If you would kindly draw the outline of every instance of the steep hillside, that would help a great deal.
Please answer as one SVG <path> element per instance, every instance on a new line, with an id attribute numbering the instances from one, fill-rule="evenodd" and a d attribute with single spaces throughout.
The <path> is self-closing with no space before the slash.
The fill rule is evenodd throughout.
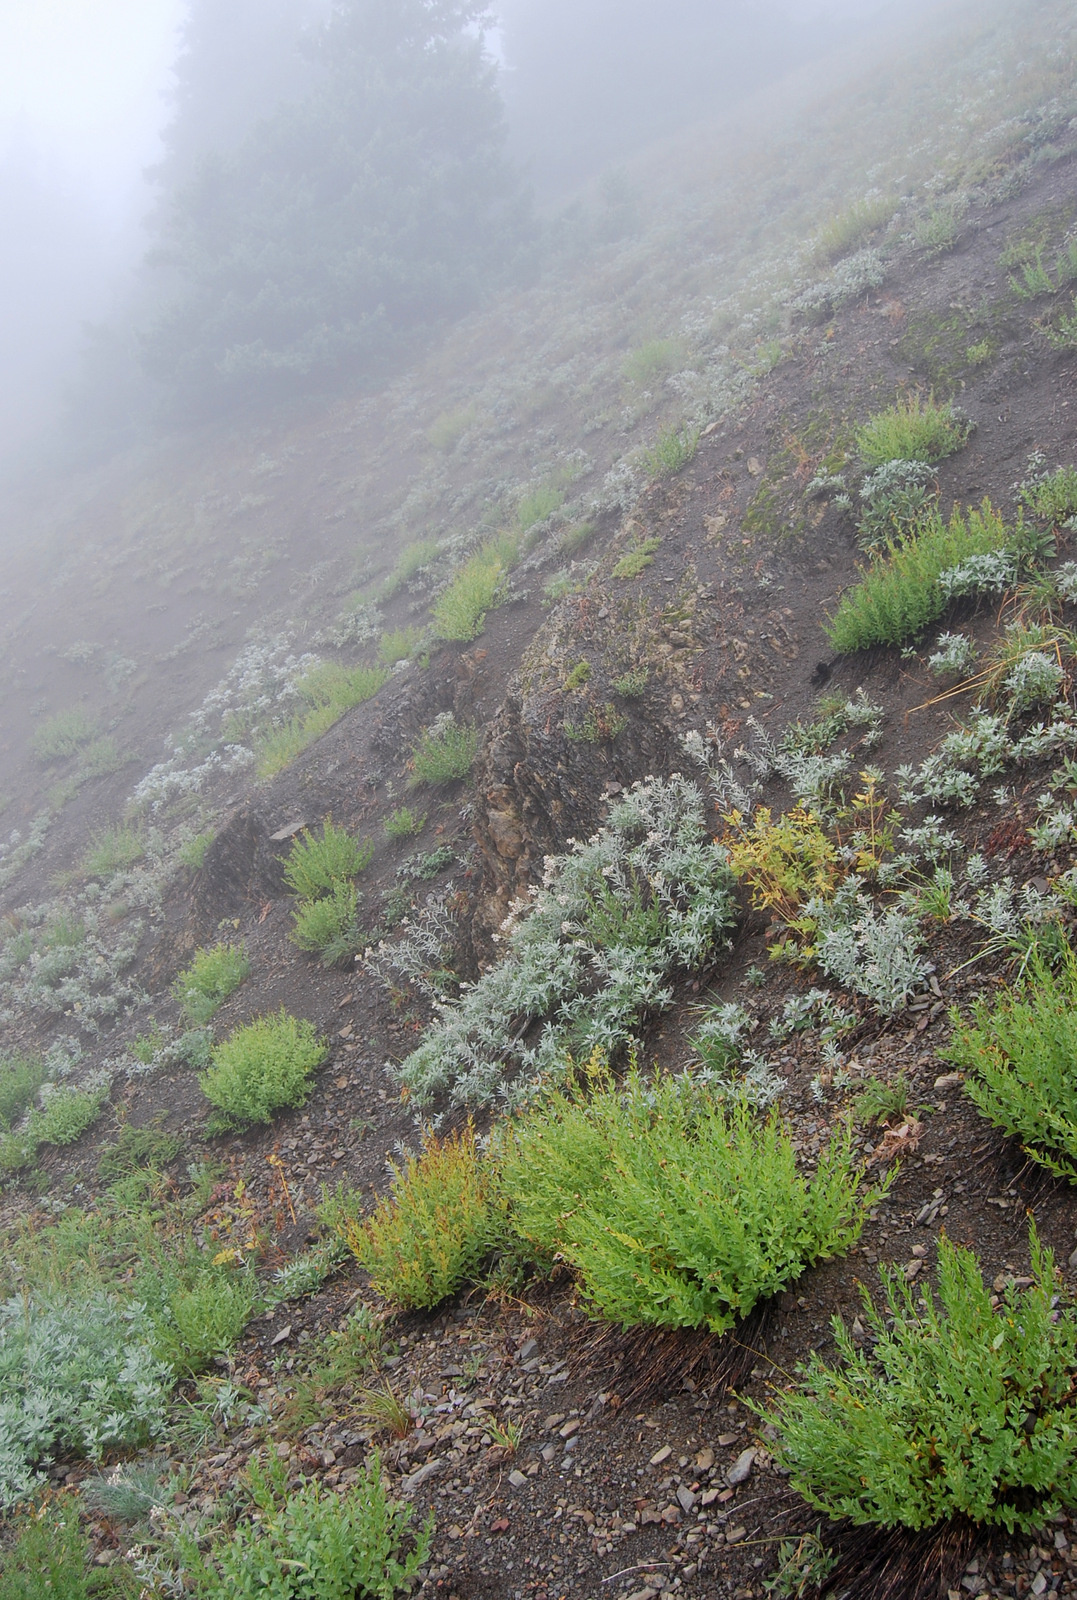
<path id="1" fill-rule="evenodd" d="M 1046 4 L 948 12 L 916 50 L 833 64 L 830 85 L 791 83 L 785 106 L 639 163 L 627 186 L 565 216 L 560 258 L 535 285 L 459 327 L 390 390 L 227 432 L 160 443 L 59 488 L 24 490 L 9 543 L 3 779 L 13 830 L 3 852 L 0 1102 L 8 1369 L 0 1368 L 0 1497 L 14 1508 L 39 1468 L 54 1492 L 43 1523 L 10 1516 L 13 1538 L 46 1527 L 132 1592 L 233 1592 L 197 1559 L 245 1525 L 251 1459 L 276 1462 L 302 1531 L 327 1490 L 371 1501 L 371 1471 L 434 1526 L 418 1592 L 470 1598 L 1077 1593 L 1071 1565 L 1073 1202 L 1077 1123 L 1070 1083 L 1077 856 L 1077 565 L 1069 561 L 1077 511 L 1077 34 L 1068 7 Z M 925 1317 L 932 1285 L 958 1298 L 945 1240 L 976 1252 L 960 1337 L 917 1325 L 914 1346 L 958 1352 L 866 1443 L 842 1417 L 815 1458 L 791 1408 L 800 1365 L 885 1356 L 878 1266 L 894 1265 L 892 1316 Z M 387 1188 L 396 1161 L 396 1213 L 411 1227 L 388 1267 L 364 1218 Z M 797 1172 L 830 1193 L 830 1223 L 790 1221 Z M 608 1159 L 595 1155 L 596 1111 L 636 1119 Z M 967 1422 L 961 1408 L 997 1358 L 999 1395 Z"/>

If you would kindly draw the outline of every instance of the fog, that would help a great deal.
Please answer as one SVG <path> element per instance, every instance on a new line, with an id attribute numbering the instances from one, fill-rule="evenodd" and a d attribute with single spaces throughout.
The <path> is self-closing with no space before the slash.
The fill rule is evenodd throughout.
<path id="1" fill-rule="evenodd" d="M 143 266 L 176 194 L 215 156 L 227 156 L 284 101 L 302 102 L 325 71 L 308 46 L 330 0 L 48 0 L 8 0 L 0 27 L 0 197 L 5 223 L 0 270 L 0 456 L 10 465 L 61 411 L 66 393 L 87 383 L 121 391 L 142 381 L 132 365 L 144 322 L 170 285 L 169 274 Z M 542 211 L 570 197 L 574 189 L 688 123 L 720 113 L 790 68 L 865 29 L 890 6 L 876 0 L 666 0 L 502 0 L 485 24 L 509 118 L 511 159 L 526 173 Z M 107 332 L 87 342 L 85 324 L 107 324 Z M 84 371 L 87 348 L 95 355 L 89 379 Z"/>

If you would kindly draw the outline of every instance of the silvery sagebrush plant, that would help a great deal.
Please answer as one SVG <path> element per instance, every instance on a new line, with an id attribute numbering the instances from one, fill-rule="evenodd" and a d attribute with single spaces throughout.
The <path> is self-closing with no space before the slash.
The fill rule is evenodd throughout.
<path id="1" fill-rule="evenodd" d="M 41 1478 L 39 1467 L 58 1449 L 97 1459 L 109 1448 L 139 1448 L 161 1436 L 164 1424 L 164 1403 L 173 1381 L 172 1368 L 154 1353 L 152 1324 L 143 1306 L 122 1307 L 102 1293 L 84 1298 L 47 1300 L 18 1295 L 0 1306 L 0 1506 L 9 1507 L 33 1492 Z"/>
<path id="2" fill-rule="evenodd" d="M 547 859 L 543 882 L 516 906 L 500 932 L 503 957 L 455 1000 L 437 1002 L 438 1018 L 398 1071 L 403 1083 L 420 1103 L 446 1090 L 455 1104 L 486 1105 L 499 1095 L 517 1098 L 532 1084 L 563 1072 L 566 1052 L 583 1056 L 597 1049 L 608 1052 L 629 1042 L 644 1011 L 670 1004 L 674 971 L 698 966 L 723 940 L 736 912 L 725 851 L 710 838 L 703 795 L 697 786 L 678 775 L 643 780 L 611 807 L 607 822 L 587 843 L 576 842 L 565 854 Z"/>
<path id="3" fill-rule="evenodd" d="M 915 919 L 897 906 L 881 912 L 861 890 L 857 878 L 848 878 L 831 900 L 814 899 L 806 906 L 806 915 L 814 920 L 817 929 L 813 948 L 814 960 L 826 975 L 849 990 L 870 1000 L 882 1015 L 892 1015 L 923 985 L 933 968 L 923 955 L 923 936 Z"/>
<path id="4" fill-rule="evenodd" d="M 937 638 L 935 651 L 927 657 L 927 666 L 937 676 L 957 675 L 963 677 L 968 675 L 975 665 L 977 654 L 976 648 L 971 638 L 963 633 L 944 632 Z"/>

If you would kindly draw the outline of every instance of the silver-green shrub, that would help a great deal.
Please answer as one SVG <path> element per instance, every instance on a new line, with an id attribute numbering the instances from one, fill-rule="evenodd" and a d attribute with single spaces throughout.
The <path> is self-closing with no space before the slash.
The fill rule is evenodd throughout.
<path id="1" fill-rule="evenodd" d="M 403 1082 L 420 1102 L 447 1090 L 456 1104 L 486 1105 L 514 1079 L 517 1092 L 530 1081 L 562 1071 L 565 1052 L 612 1051 L 630 1039 L 644 1011 L 670 1004 L 673 971 L 700 965 L 717 946 L 734 917 L 732 882 L 724 851 L 710 836 L 704 799 L 697 786 L 678 776 L 641 781 L 611 809 L 607 823 L 585 844 L 575 843 L 565 855 L 548 858 L 543 881 L 517 909 L 502 931 L 505 955 L 457 1000 L 438 1004 L 439 1018 L 399 1070 Z"/>
<path id="2" fill-rule="evenodd" d="M 97 1459 L 109 1448 L 140 1448 L 162 1433 L 164 1400 L 172 1384 L 172 1369 L 154 1353 L 152 1324 L 141 1306 L 122 1307 L 103 1293 L 86 1297 L 46 1301 L 18 1296 L 0 1306 L 0 1506 L 10 1506 L 31 1493 L 41 1478 L 37 1468 L 59 1449 Z"/>

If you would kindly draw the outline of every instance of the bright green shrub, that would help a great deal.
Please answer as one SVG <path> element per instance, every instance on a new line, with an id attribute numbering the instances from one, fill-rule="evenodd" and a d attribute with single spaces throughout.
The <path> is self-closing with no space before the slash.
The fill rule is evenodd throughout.
<path id="1" fill-rule="evenodd" d="M 937 513 L 925 518 L 900 545 L 891 544 L 873 560 L 858 583 L 844 594 L 826 632 L 834 648 L 843 654 L 877 645 L 899 644 L 916 636 L 945 613 L 951 598 L 939 581 L 942 574 L 972 557 L 1007 550 L 1012 537 L 987 500 L 980 510 L 955 508 L 948 523 Z"/>
<path id="2" fill-rule="evenodd" d="M 347 882 L 337 882 L 330 893 L 316 899 L 300 901 L 294 912 L 291 939 L 303 951 L 319 955 L 326 968 L 338 965 L 354 956 L 363 945 L 364 937 L 358 921 L 359 895 L 354 885 Z"/>
<path id="3" fill-rule="evenodd" d="M 426 813 L 416 812 L 406 805 L 396 809 L 385 818 L 383 825 L 386 836 L 394 841 L 416 836 L 422 832 L 426 822 Z"/>
<path id="4" fill-rule="evenodd" d="M 856 431 L 856 445 L 865 470 L 870 471 L 894 460 L 918 460 L 933 464 L 963 448 L 969 438 L 970 426 L 958 417 L 950 403 L 939 404 L 932 395 L 925 399 L 914 393 L 874 416 Z"/>
<path id="5" fill-rule="evenodd" d="M 90 849 L 84 855 L 80 864 L 81 871 L 88 877 L 106 878 L 137 863 L 145 855 L 145 842 L 141 830 L 135 825 L 121 824 L 93 835 Z"/>
<path id="6" fill-rule="evenodd" d="M 432 1519 L 416 1536 L 409 1552 L 404 1545 L 411 1537 L 412 1507 L 389 1502 L 378 1454 L 374 1452 L 347 1493 L 339 1495 L 315 1482 L 306 1482 L 295 1492 L 287 1488 L 287 1467 L 271 1456 L 264 1468 L 254 1459 L 246 1470 L 247 1486 L 255 1517 L 239 1523 L 230 1534 L 217 1534 L 205 1556 L 192 1536 L 181 1535 L 180 1549 L 189 1591 L 199 1600 L 369 1600 L 388 1600 L 411 1587 L 413 1578 L 427 1559 L 433 1531 Z"/>
<path id="7" fill-rule="evenodd" d="M 527 534 L 534 526 L 545 521 L 561 508 L 564 502 L 565 496 L 563 491 L 554 486 L 541 486 L 523 497 L 517 507 L 517 526 L 521 535 Z"/>
<path id="8" fill-rule="evenodd" d="M 940 1238 L 938 1301 L 928 1289 L 926 1306 L 913 1303 L 922 1290 L 907 1283 L 900 1268 L 881 1268 L 885 1305 L 880 1312 L 864 1290 L 864 1320 L 870 1328 L 871 1350 L 858 1349 L 840 1318 L 833 1324 L 842 1366 L 834 1369 L 813 1356 L 799 1389 L 778 1396 L 773 1417 L 779 1431 L 778 1460 L 790 1472 L 791 1484 L 818 1511 L 859 1524 L 925 1529 L 962 1515 L 979 1524 L 1031 1532 L 1077 1500 L 1077 1413 L 1071 1376 L 1077 1364 L 1077 1318 L 1069 1306 L 1055 1314 L 1057 1284 L 1053 1258 L 1031 1230 L 1033 1287 L 1021 1292 L 1010 1284 L 996 1310 L 974 1253 Z"/>
<path id="9" fill-rule="evenodd" d="M 1022 487 L 1021 501 L 1035 516 L 1060 524 L 1077 515 L 1077 466 L 1061 467 L 1043 477 Z"/>
<path id="10" fill-rule="evenodd" d="M 407 546 L 402 551 L 392 572 L 384 581 L 381 588 L 381 594 L 384 599 L 390 598 L 413 577 L 436 560 L 439 553 L 439 546 L 436 540 L 417 542 Z"/>
<path id="11" fill-rule="evenodd" d="M 434 786 L 454 781 L 467 776 L 470 772 L 477 752 L 479 736 L 477 730 L 449 720 L 424 731 L 412 752 L 412 783 L 416 785 L 425 783 Z"/>
<path id="12" fill-rule="evenodd" d="M 287 768 L 312 744 L 326 733 L 339 720 L 340 712 L 332 705 L 315 707 L 305 715 L 295 715 L 259 739 L 256 748 L 258 777 L 271 778 Z"/>
<path id="13" fill-rule="evenodd" d="M 239 986 L 250 973 L 250 963 L 242 947 L 221 943 L 199 950 L 189 966 L 178 975 L 173 986 L 173 996 L 190 1021 L 198 1026 L 207 1023 L 220 1006 Z"/>
<path id="14" fill-rule="evenodd" d="M 986 1118 L 1010 1137 L 1019 1138 L 1030 1157 L 1059 1176 L 1077 1182 L 1077 957 L 1068 949 L 1057 972 L 1036 956 L 1020 986 L 992 998 L 978 997 L 969 1023 L 954 1014 L 954 1033 L 942 1056 L 969 1075 L 964 1090 Z"/>
<path id="15" fill-rule="evenodd" d="M 304 676 L 297 684 L 298 691 L 307 702 L 317 710 L 331 710 L 339 717 L 349 710 L 373 698 L 388 680 L 389 672 L 383 667 L 376 668 L 361 666 L 346 667 L 338 662 L 325 662 Z"/>
<path id="16" fill-rule="evenodd" d="M 26 1130 L 27 1138 L 37 1143 L 64 1146 L 74 1143 L 96 1121 L 108 1096 L 108 1086 L 82 1090 L 66 1085 L 59 1085 L 52 1089 L 42 1107 L 32 1112 Z"/>
<path id="17" fill-rule="evenodd" d="M 698 428 L 685 427 L 679 430 L 672 427 L 660 431 L 652 446 L 643 451 L 641 460 L 650 477 L 661 479 L 676 475 L 695 457 L 701 432 Z"/>
<path id="18" fill-rule="evenodd" d="M 723 1333 L 758 1303 L 792 1284 L 815 1262 L 843 1254 L 854 1244 L 879 1191 L 862 1193 L 862 1179 L 853 1167 L 848 1131 L 834 1138 L 809 1181 L 799 1175 L 792 1137 L 777 1114 L 763 1120 L 744 1099 L 724 1104 L 685 1079 L 647 1080 L 635 1069 L 620 1090 L 596 1055 L 590 1064 L 591 1094 L 556 1090 L 515 1124 L 505 1141 L 501 1176 L 514 1230 L 544 1254 L 558 1253 L 579 1272 L 583 1290 L 597 1313 L 625 1326 L 705 1327 Z"/>
<path id="19" fill-rule="evenodd" d="M 391 667 L 404 660 L 410 660 L 422 644 L 424 633 L 422 629 L 410 625 L 401 629 L 383 632 L 378 647 L 378 656 L 386 667 Z"/>
<path id="20" fill-rule="evenodd" d="M 478 1154 L 473 1126 L 446 1139 L 429 1138 L 420 1157 L 409 1157 L 404 1168 L 394 1167 L 391 1194 L 381 1199 L 373 1214 L 363 1222 L 344 1216 L 337 1231 L 369 1275 L 376 1290 L 394 1305 L 404 1310 L 432 1308 L 457 1290 L 478 1271 L 502 1228 L 491 1179 Z"/>
<path id="21" fill-rule="evenodd" d="M 229 1354 L 253 1313 L 257 1287 L 246 1274 L 211 1268 L 196 1275 L 191 1283 L 175 1285 L 160 1316 L 156 1318 L 155 1348 L 177 1371 L 194 1374 L 207 1369 L 216 1357 Z"/>
<path id="22" fill-rule="evenodd" d="M 306 828 L 292 846 L 283 870 L 283 876 L 292 893 L 303 899 L 313 899 L 332 894 L 338 885 L 361 874 L 370 863 L 375 849 L 372 842 L 364 841 L 333 824 L 331 816 L 323 824 L 321 837 L 316 837 Z"/>
<path id="23" fill-rule="evenodd" d="M 207 1099 L 223 1113 L 230 1124 L 270 1123 L 278 1110 L 303 1104 L 310 1091 L 310 1078 L 325 1059 L 329 1048 L 310 1022 L 293 1017 L 282 1008 L 278 1013 L 266 1016 L 238 1029 L 214 1048 L 211 1066 L 199 1077 L 200 1086 Z"/>

